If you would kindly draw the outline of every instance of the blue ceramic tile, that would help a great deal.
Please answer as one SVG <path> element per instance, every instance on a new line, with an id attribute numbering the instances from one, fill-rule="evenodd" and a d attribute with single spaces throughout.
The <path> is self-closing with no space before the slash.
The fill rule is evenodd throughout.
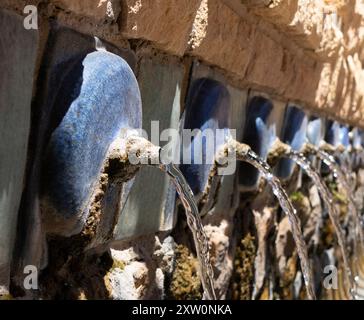
<path id="1" fill-rule="evenodd" d="M 358 133 L 361 138 L 361 145 L 364 149 L 364 130 L 360 129 L 358 129 Z"/>
<path id="2" fill-rule="evenodd" d="M 359 129 L 357 128 L 353 128 L 351 132 L 352 134 L 352 144 L 355 149 L 358 149 L 362 148 L 363 139 L 362 141 L 362 135 Z"/>
<path id="3" fill-rule="evenodd" d="M 363 131 L 357 128 L 353 128 L 351 132 L 352 136 L 352 143 L 353 151 L 352 155 L 353 163 L 353 169 L 355 170 L 361 166 L 362 162 L 362 157 L 363 141 L 364 136 L 363 135 Z"/>
<path id="4" fill-rule="evenodd" d="M 202 131 L 206 129 L 229 129 L 230 108 L 230 96 L 228 90 L 218 81 L 206 78 L 202 78 L 194 81 L 190 90 L 186 105 L 184 128 L 193 130 L 198 128 Z M 202 164 L 195 163 L 195 159 L 192 158 L 191 164 L 181 164 L 181 169 L 196 196 L 204 190 L 208 177 L 211 166 L 212 159 L 208 159 L 206 153 L 206 139 L 202 138 L 202 150 L 197 150 L 196 152 L 202 159 Z M 194 139 L 188 147 L 191 151 L 191 155 L 195 156 L 195 146 Z M 223 140 L 214 143 L 215 150 L 225 142 Z M 228 134 L 228 130 L 225 132 Z"/>
<path id="5" fill-rule="evenodd" d="M 330 120 L 328 120 L 326 128 L 326 132 L 324 140 L 328 143 L 336 147 L 337 146 L 338 146 L 340 138 L 339 136 L 340 132 L 340 126 L 338 122 Z"/>
<path id="6" fill-rule="evenodd" d="M 319 146 L 324 137 L 324 123 L 323 119 L 315 117 L 311 117 L 307 125 L 307 134 L 306 134 L 308 142 L 316 146 Z"/>
<path id="7" fill-rule="evenodd" d="M 101 51 L 88 54 L 83 60 L 75 63 L 73 67 L 64 78 L 64 82 L 59 84 L 60 89 L 55 108 L 59 111 L 65 105 L 69 107 L 58 126 L 53 132 L 47 147 L 43 170 L 42 200 L 47 201 L 47 209 L 51 210 L 62 219 L 68 219 L 77 217 L 78 221 L 83 220 L 82 216 L 87 213 L 87 204 L 91 193 L 95 184 L 98 180 L 99 174 L 109 146 L 118 135 L 121 129 L 128 128 L 137 128 L 141 126 L 141 101 L 137 82 L 127 62 L 118 56 L 108 52 Z M 72 100 L 70 105 L 65 104 Z"/>
<path id="8" fill-rule="evenodd" d="M 282 129 L 281 137 L 281 141 L 291 146 L 293 150 L 299 151 L 302 147 L 306 139 L 307 121 L 307 117 L 303 111 L 298 108 L 294 106 L 288 106 L 286 110 L 284 123 Z M 294 163 L 291 159 L 283 158 L 278 164 L 277 171 L 277 175 L 281 178 L 286 179 L 292 174 L 294 167 Z"/>
<path id="9" fill-rule="evenodd" d="M 339 135 L 339 144 L 340 144 L 346 148 L 349 147 L 350 143 L 349 133 L 349 129 L 348 126 L 342 125 L 340 126 Z"/>
<path id="10" fill-rule="evenodd" d="M 250 101 L 247 108 L 246 120 L 242 142 L 248 144 L 252 149 L 255 152 L 264 159 L 266 159 L 269 149 L 276 137 L 275 127 L 273 124 L 269 124 L 268 120 L 273 108 L 272 102 L 265 98 L 259 96 L 255 96 Z M 248 187 L 254 187 L 258 181 L 259 173 L 256 169 L 247 163 L 241 162 L 239 165 L 239 184 Z"/>

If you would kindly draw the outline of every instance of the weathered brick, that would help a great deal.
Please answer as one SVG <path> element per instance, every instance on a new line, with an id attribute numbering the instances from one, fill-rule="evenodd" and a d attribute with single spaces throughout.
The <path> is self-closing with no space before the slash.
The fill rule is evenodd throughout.
<path id="1" fill-rule="evenodd" d="M 197 10 L 200 4 L 201 0 L 171 0 L 167 1 L 163 0 L 92 0 L 82 1 L 66 0 L 52 0 L 53 3 L 62 8 L 70 11 L 82 16 L 86 16 L 92 19 L 97 23 L 107 20 L 120 21 L 120 32 L 125 38 L 136 39 L 144 39 L 153 42 L 155 46 L 163 50 L 179 55 L 183 55 L 188 45 L 188 41 Z"/>
<path id="2" fill-rule="evenodd" d="M 167 1 L 159 0 L 123 0 L 122 13 L 122 34 L 128 38 L 139 38 L 151 41 L 160 48 L 178 55 L 183 55 L 187 47 L 189 37 L 196 14 L 196 12 L 202 0 L 171 0 Z"/>
<path id="3" fill-rule="evenodd" d="M 0 150 L 0 266 L 0 288 L 7 285 L 9 273 L 9 269 L 16 232 L 17 217 L 23 186 L 30 126 L 31 103 L 33 86 L 33 79 L 37 54 L 38 38 L 38 32 L 34 30 L 26 30 L 23 25 L 23 17 L 14 14 L 0 9 L 0 28 L 1 32 L 0 43 L 0 132 L 1 139 Z"/>
<path id="4" fill-rule="evenodd" d="M 82 16 L 86 16 L 91 18 L 98 22 L 105 20 L 116 20 L 120 13 L 120 1 L 110 0 L 86 0 L 82 1 L 66 0 L 51 0 L 55 5 L 66 10 L 68 10 Z"/>
<path id="5" fill-rule="evenodd" d="M 335 15 L 329 14 L 332 10 L 325 9 L 324 1 L 308 0 L 288 0 L 266 1 L 262 0 L 244 1 L 244 3 L 238 0 L 224 0 L 224 3 L 239 14 L 244 15 L 248 12 L 257 15 L 257 19 L 262 18 L 273 25 L 276 28 L 283 33 L 300 47 L 311 51 L 315 51 L 320 57 L 326 58 L 338 49 L 340 42 L 340 36 L 334 31 L 335 23 Z"/>
<path id="6" fill-rule="evenodd" d="M 229 8 L 219 1 L 209 1 L 206 5 L 208 8 L 205 18 L 206 22 L 199 32 L 201 35 L 195 39 L 191 45 L 192 54 L 202 58 L 205 61 L 214 65 L 217 65 L 223 69 L 231 71 L 240 77 L 244 76 L 246 72 L 252 51 L 252 42 L 254 34 L 254 29 L 252 25 L 242 19 Z"/>

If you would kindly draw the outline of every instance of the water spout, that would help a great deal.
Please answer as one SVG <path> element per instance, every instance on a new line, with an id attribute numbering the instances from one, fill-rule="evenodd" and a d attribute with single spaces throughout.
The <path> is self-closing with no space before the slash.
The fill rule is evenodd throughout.
<path id="1" fill-rule="evenodd" d="M 329 215 L 331 221 L 335 229 L 339 245 L 343 258 L 344 265 L 345 269 L 345 273 L 349 281 L 350 287 L 350 293 L 353 294 L 354 293 L 355 283 L 351 270 L 349 262 L 349 256 L 347 252 L 344 232 L 340 224 L 339 216 L 331 194 L 326 185 L 321 178 L 317 171 L 312 167 L 310 163 L 303 154 L 297 151 L 293 150 L 290 146 L 283 143 L 277 139 L 271 152 L 276 156 L 288 157 L 299 165 L 303 169 L 316 185 L 323 200 L 327 208 Z"/>
<path id="2" fill-rule="evenodd" d="M 360 217 L 355 204 L 355 200 L 353 199 L 351 189 L 347 181 L 345 173 L 341 170 L 340 166 L 336 162 L 334 156 L 330 155 L 327 151 L 334 150 L 334 148 L 327 144 L 323 144 L 321 148 L 317 148 L 309 143 L 304 146 L 304 153 L 308 153 L 316 155 L 328 166 L 344 189 L 349 203 L 349 211 L 353 218 L 355 225 L 355 233 L 358 238 L 362 252 L 364 247 L 363 248 L 364 240 L 363 231 L 361 225 Z"/>
<path id="3" fill-rule="evenodd" d="M 194 195 L 189 185 L 180 170 L 174 164 L 161 164 L 160 158 L 161 148 L 154 145 L 147 140 L 138 136 L 130 136 L 126 141 L 119 145 L 125 145 L 125 151 L 118 149 L 117 152 L 121 155 L 119 159 L 123 159 L 124 163 L 130 161 L 130 159 L 137 160 L 141 163 L 153 166 L 157 166 L 171 177 L 185 210 L 188 225 L 192 233 L 199 263 L 199 273 L 204 291 L 203 299 L 216 300 L 216 296 L 214 286 L 214 275 L 209 254 L 209 244 L 194 197 Z"/>
<path id="4" fill-rule="evenodd" d="M 225 157 L 229 154 L 236 153 L 237 160 L 247 162 L 257 168 L 272 188 L 274 194 L 277 198 L 284 212 L 287 214 L 292 230 L 293 237 L 295 241 L 300 262 L 307 293 L 309 299 L 316 299 L 313 283 L 313 277 L 311 268 L 308 257 L 307 247 L 301 229 L 301 224 L 295 209 L 277 177 L 273 175 L 272 171 L 269 165 L 254 152 L 251 149 L 247 144 L 240 143 L 233 139 L 228 139 L 227 143 L 220 151 L 219 157 Z"/>
<path id="5" fill-rule="evenodd" d="M 188 224 L 192 231 L 196 246 L 197 255 L 200 262 L 200 274 L 205 299 L 215 299 L 213 272 L 209 259 L 209 246 L 191 190 L 180 172 L 173 165 L 167 166 L 161 165 L 160 153 L 161 149 L 142 138 L 139 130 L 142 123 L 142 105 L 138 82 L 133 72 L 125 60 L 118 56 L 104 50 L 97 50 L 80 58 L 62 83 L 56 100 L 54 120 L 49 130 L 51 134 L 42 154 L 42 183 L 40 187 L 40 204 L 45 235 L 50 234 L 65 238 L 77 237 L 77 253 L 102 245 L 109 244 L 113 239 L 113 231 L 119 215 L 122 199 L 126 198 L 136 171 L 143 165 L 157 166 L 170 175 L 175 183 L 186 212 Z M 76 260 L 79 256 L 72 246 L 70 256 Z"/>
<path id="6" fill-rule="evenodd" d="M 341 170 L 340 166 L 336 162 L 334 156 L 330 155 L 328 152 L 336 150 L 332 146 L 324 142 L 321 147 L 318 148 L 308 143 L 304 147 L 304 153 L 312 154 L 316 155 L 328 166 L 344 189 L 348 200 L 349 212 L 352 216 L 354 222 L 355 230 L 354 229 L 355 238 L 354 251 L 355 249 L 354 259 L 357 259 L 358 255 L 364 252 L 363 249 L 363 232 L 360 217 L 356 207 L 354 199 L 353 200 L 351 189 L 347 181 L 345 173 Z M 353 279 L 358 279 L 356 274 Z M 357 247 L 357 243 L 359 243 L 359 248 Z M 352 285 L 352 289 L 354 288 Z"/>

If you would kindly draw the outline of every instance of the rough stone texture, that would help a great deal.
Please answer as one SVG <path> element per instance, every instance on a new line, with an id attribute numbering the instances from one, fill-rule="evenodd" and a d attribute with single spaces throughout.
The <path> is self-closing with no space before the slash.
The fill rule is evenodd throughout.
<path id="1" fill-rule="evenodd" d="M 363 68 L 360 61 L 363 56 L 364 5 L 358 0 L 339 1 L 313 0 L 266 1 L 260 0 L 245 1 L 233 0 L 175 0 L 167 2 L 150 0 L 124 0 L 120 2 L 115 0 L 92 0 L 81 2 L 66 0 L 53 0 L 42 14 L 56 16 L 66 23 L 80 29 L 83 23 L 94 33 L 100 33 L 114 43 L 123 43 L 119 36 L 121 34 L 123 38 L 147 40 L 155 47 L 179 56 L 192 55 L 223 70 L 241 88 L 249 87 L 266 92 L 282 100 L 293 100 L 301 106 L 316 113 L 328 115 L 339 120 L 362 126 L 364 122 L 361 111 L 364 107 L 363 102 Z M 25 2 L 21 0 L 5 0 L 2 6 L 20 11 L 24 6 Z"/>
<path id="2" fill-rule="evenodd" d="M 315 245 L 319 242 L 320 235 L 319 234 L 320 230 L 319 226 L 322 221 L 322 211 L 324 207 L 321 203 L 320 196 L 316 185 L 309 186 L 308 194 L 310 202 L 311 208 L 307 222 L 305 226 L 304 233 L 305 238 L 310 238 L 310 244 Z"/>
<path id="3" fill-rule="evenodd" d="M 243 4 L 237 0 L 225 0 L 225 3 L 238 13 L 243 13 L 248 10 L 250 12 L 272 23 L 279 31 L 284 33 L 301 47 L 319 54 L 323 57 L 333 54 L 338 48 L 340 43 L 341 37 L 340 33 L 336 25 L 337 21 L 335 16 L 334 8 L 328 8 L 323 1 L 311 0 L 295 0 L 283 1 L 281 0 L 268 2 L 260 1 L 247 1 Z"/>
<path id="4" fill-rule="evenodd" d="M 53 0 L 52 2 L 57 6 L 64 9 L 72 11 L 79 15 L 92 17 L 94 19 L 99 22 L 106 20 L 117 20 L 121 10 L 120 1 L 110 0 L 89 0 L 83 1 L 61 0 Z"/>
<path id="5" fill-rule="evenodd" d="M 282 44 L 276 39 L 266 32 L 259 19 L 253 19 L 248 15 L 241 17 L 220 1 L 210 0 L 208 4 L 208 24 L 204 39 L 199 41 L 199 46 L 192 47 L 192 54 L 210 63 L 218 66 L 228 71 L 244 85 L 263 89 L 287 98 L 301 100 L 306 102 L 315 98 L 315 89 L 320 73 L 320 65 L 316 64 L 314 60 L 307 56 L 303 55 L 302 51 L 296 50 L 292 53 L 289 47 Z"/>
<path id="6" fill-rule="evenodd" d="M 105 20 L 117 20 L 120 14 L 120 31 L 125 38 L 138 39 L 143 39 L 152 41 L 160 48 L 175 54 L 182 55 L 186 49 L 189 35 L 192 29 L 192 25 L 196 15 L 196 12 L 200 4 L 201 0 L 175 0 L 171 1 L 155 0 L 124 0 L 120 1 L 110 0 L 90 0 L 81 2 L 70 0 L 53 0 L 54 3 L 64 9 L 72 11 L 79 15 L 83 15 L 94 18 L 96 22 L 101 22 Z"/>
<path id="7" fill-rule="evenodd" d="M 192 29 L 192 25 L 196 15 L 196 12 L 200 5 L 201 0 L 173 0 L 169 1 L 155 0 L 123 0 L 122 28 L 121 30 L 123 35 L 128 38 L 139 38 L 152 41 L 160 48 L 178 55 L 182 55 L 186 49 L 189 36 Z"/>
<path id="8" fill-rule="evenodd" d="M 215 223 L 215 225 L 210 224 L 205 226 L 205 232 L 209 239 L 211 261 L 214 267 L 215 284 L 215 288 L 218 294 L 219 299 L 223 299 L 225 298 L 229 283 L 229 281 L 233 271 L 233 250 L 231 250 L 233 237 L 232 236 L 233 231 L 231 227 L 232 221 L 230 217 L 225 220 L 221 220 L 220 224 Z M 227 210 L 227 215 L 230 212 Z"/>
<path id="9" fill-rule="evenodd" d="M 1 142 L 0 147 L 0 295 L 2 285 L 7 286 L 9 267 L 15 236 L 17 217 L 24 179 L 24 174 L 27 156 L 28 139 L 30 126 L 31 103 L 33 87 L 33 81 L 38 45 L 38 31 L 26 31 L 23 26 L 23 18 L 10 12 L 0 10 L 0 27 L 1 31 L 0 46 L 0 129 Z"/>
<path id="10" fill-rule="evenodd" d="M 174 223 L 174 209 L 175 189 L 171 186 L 171 182 L 168 176 L 157 168 L 142 168 L 136 177 L 135 182 L 125 206 L 121 213 L 114 233 L 116 240 L 148 234 L 152 234 L 159 231 L 172 230 Z M 162 146 L 167 142 L 163 141 L 153 141 L 159 138 L 160 133 L 165 129 L 170 128 L 178 129 L 179 125 L 181 92 L 184 70 L 183 66 L 179 66 L 172 62 L 161 63 L 157 61 L 153 61 L 150 57 L 145 57 L 141 62 L 138 76 L 138 80 L 141 92 L 143 109 L 143 129 L 145 129 L 152 143 Z M 159 130 L 156 131 L 157 137 L 151 137 L 151 121 L 159 121 Z"/>
<path id="11" fill-rule="evenodd" d="M 364 5 L 359 1 L 314 1 L 310 0 L 276 1 L 270 2 L 266 6 L 263 1 L 247 1 L 244 6 L 236 0 L 225 0 L 227 4 L 241 16 L 252 13 L 272 24 L 280 33 L 284 35 L 278 43 L 283 46 L 287 43 L 287 39 L 303 49 L 303 55 L 313 57 L 315 66 L 311 69 L 305 69 L 306 79 L 310 78 L 311 86 L 307 84 L 311 94 L 303 99 L 299 91 L 305 90 L 303 85 L 299 90 L 294 84 L 289 90 L 297 99 L 320 112 L 353 124 L 364 125 L 360 111 L 363 107 L 362 102 L 362 68 L 359 58 L 362 54 Z M 286 98 L 292 97 L 285 93 Z M 311 95 L 315 91 L 317 95 Z"/>
<path id="12" fill-rule="evenodd" d="M 255 277 L 253 294 L 253 298 L 257 297 L 263 288 L 264 282 L 266 281 L 268 258 L 268 243 L 267 238 L 272 227 L 275 216 L 276 208 L 274 207 L 270 207 L 267 205 L 262 205 L 262 196 L 264 200 L 268 199 L 267 191 L 269 194 L 271 190 L 266 188 L 264 192 L 259 196 L 255 200 L 252 205 L 252 214 L 254 215 L 254 219 L 257 232 L 257 239 L 258 241 L 256 257 L 254 262 L 255 270 Z"/>
<path id="13" fill-rule="evenodd" d="M 134 300 L 147 299 L 162 299 L 165 295 L 165 277 L 172 273 L 175 253 L 175 244 L 172 237 L 167 237 L 163 240 L 153 235 L 139 238 L 129 242 L 119 243 L 112 247 L 111 252 L 111 256 L 114 262 L 111 268 L 104 278 L 106 287 L 107 287 L 111 298 L 117 300 L 126 300 L 130 299 Z"/>
<path id="14" fill-rule="evenodd" d="M 356 176 L 357 183 L 357 187 L 354 195 L 357 206 L 360 210 L 362 210 L 364 206 L 364 200 L 362 196 L 364 193 L 364 170 L 360 168 Z"/>
<path id="15" fill-rule="evenodd" d="M 293 282 L 296 272 L 296 267 L 297 255 L 294 242 L 293 236 L 291 232 L 291 228 L 288 217 L 286 215 L 279 224 L 278 227 L 276 241 L 276 252 L 278 268 L 281 285 L 283 287 L 290 286 Z M 284 298 L 289 298 L 288 296 Z"/>
<path id="16" fill-rule="evenodd" d="M 306 53 L 323 60 L 327 60 L 334 57 L 343 43 L 344 36 L 340 19 L 343 12 L 350 6 L 355 6 L 354 1 L 348 1 L 345 5 L 343 1 L 307 0 L 293 0 L 285 1 L 279 0 L 266 3 L 263 1 L 248 1 L 243 4 L 237 0 L 224 0 L 224 2 L 239 14 L 252 13 L 268 22 L 273 24 L 275 29 L 284 34 L 299 47 L 305 49 Z M 354 23 L 350 22 L 351 26 Z"/>

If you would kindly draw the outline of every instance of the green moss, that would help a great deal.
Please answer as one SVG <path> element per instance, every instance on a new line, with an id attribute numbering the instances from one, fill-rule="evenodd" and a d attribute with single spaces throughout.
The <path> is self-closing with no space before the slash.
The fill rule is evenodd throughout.
<path id="1" fill-rule="evenodd" d="M 348 201 L 346 195 L 342 194 L 339 190 L 339 188 L 336 182 L 330 182 L 328 185 L 329 189 L 331 192 L 333 196 L 335 201 L 339 202 L 339 203 L 347 205 L 348 203 Z"/>
<path id="2" fill-rule="evenodd" d="M 339 192 L 335 191 L 336 192 L 333 192 L 334 199 L 341 203 L 345 204 L 346 205 L 348 204 L 348 200 L 347 200 L 346 196 Z"/>
<path id="3" fill-rule="evenodd" d="M 177 245 L 175 250 L 176 258 L 175 263 L 175 267 L 173 272 L 172 277 L 169 293 L 172 299 L 181 300 L 198 300 L 202 299 L 202 287 L 200 279 L 197 272 L 198 262 L 196 258 L 192 255 L 187 247 L 183 245 Z"/>
<path id="4" fill-rule="evenodd" d="M 249 232 L 242 240 L 240 244 L 237 248 L 234 261 L 234 273 L 232 287 L 232 298 L 235 300 L 250 300 L 252 295 L 254 275 L 254 264 L 256 253 L 255 239 Z"/>
<path id="5" fill-rule="evenodd" d="M 338 206 L 340 220 L 342 223 L 345 219 L 347 215 L 349 202 L 345 194 L 342 193 L 337 183 L 335 182 L 330 181 L 328 184 L 329 189 L 333 196 L 333 199 Z"/>
<path id="6" fill-rule="evenodd" d="M 296 192 L 292 192 L 290 196 L 290 200 L 297 203 L 302 203 L 304 199 L 304 195 L 303 193 L 299 191 L 294 191 Z"/>
<path id="7" fill-rule="evenodd" d="M 124 270 L 126 265 L 125 266 L 125 262 L 120 260 L 117 260 L 113 259 L 113 264 L 111 268 L 111 270 L 118 268 L 119 269 Z"/>
<path id="8" fill-rule="evenodd" d="M 3 294 L 5 295 L 0 295 L 0 301 L 3 300 L 12 300 L 14 299 L 12 295 L 10 294 Z"/>

